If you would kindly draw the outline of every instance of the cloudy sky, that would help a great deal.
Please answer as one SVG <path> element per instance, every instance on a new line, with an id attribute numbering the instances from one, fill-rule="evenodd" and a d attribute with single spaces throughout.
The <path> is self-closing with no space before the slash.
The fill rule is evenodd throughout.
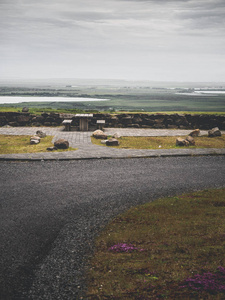
<path id="1" fill-rule="evenodd" d="M 37 0 L 0 0 L 0 78 L 97 78 L 139 80 L 172 81 L 218 81 L 225 82 L 225 0 Z"/>

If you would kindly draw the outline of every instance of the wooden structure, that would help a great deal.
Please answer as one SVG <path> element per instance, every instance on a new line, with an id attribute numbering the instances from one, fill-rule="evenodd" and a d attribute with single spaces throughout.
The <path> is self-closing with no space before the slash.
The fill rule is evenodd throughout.
<path id="1" fill-rule="evenodd" d="M 89 119 L 93 117 L 93 114 L 76 114 L 75 117 L 78 118 L 79 118 L 79 130 L 82 131 L 88 131 L 88 123 Z"/>
<path id="2" fill-rule="evenodd" d="M 96 124 L 97 122 L 97 129 L 103 130 L 105 124 L 105 120 L 97 120 Z"/>
<path id="3" fill-rule="evenodd" d="M 71 131 L 71 126 L 72 120 L 64 120 L 62 123 L 62 125 L 65 125 L 65 131 Z"/>

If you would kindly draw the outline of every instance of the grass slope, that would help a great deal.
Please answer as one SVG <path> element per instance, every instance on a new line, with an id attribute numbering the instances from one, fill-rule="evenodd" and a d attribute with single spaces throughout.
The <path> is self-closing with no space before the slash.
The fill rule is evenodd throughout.
<path id="1" fill-rule="evenodd" d="M 221 299 L 225 299 L 225 224 L 224 220 L 225 208 L 225 189 L 219 189 L 186 194 L 175 197 L 164 198 L 141 206 L 135 207 L 114 219 L 104 230 L 96 240 L 96 247 L 88 277 L 88 299 Z"/>

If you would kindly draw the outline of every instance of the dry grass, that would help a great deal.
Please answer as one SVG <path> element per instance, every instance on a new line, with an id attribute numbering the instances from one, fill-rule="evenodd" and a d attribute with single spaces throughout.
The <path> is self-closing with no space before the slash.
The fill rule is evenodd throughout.
<path id="1" fill-rule="evenodd" d="M 116 148 L 139 149 L 168 149 L 181 148 L 176 146 L 176 137 L 172 137 L 170 136 L 168 137 L 122 137 L 118 139 L 120 143 L 120 145 L 114 147 Z M 220 137 L 210 138 L 206 136 L 194 137 L 196 144 L 197 145 L 189 147 L 192 148 L 225 148 L 225 134 Z M 101 141 L 92 137 L 92 143 L 97 145 L 106 146 L 102 144 L 101 145 Z M 186 137 L 181 137 L 184 138 Z"/>
<path id="2" fill-rule="evenodd" d="M 202 289 L 196 290 L 182 287 L 184 280 L 197 274 L 202 274 L 209 271 L 214 273 L 219 266 L 225 266 L 225 224 L 224 220 L 225 208 L 225 189 L 219 189 L 187 194 L 177 197 L 164 198 L 145 205 L 133 208 L 118 217 L 109 224 L 96 240 L 96 249 L 88 276 L 89 280 L 88 293 L 88 299 L 225 299 L 225 292 L 211 291 Z M 119 243 L 133 244 L 138 249 L 144 249 L 144 251 L 122 252 L 114 252 L 109 250 L 110 247 Z M 225 276 L 223 283 L 225 287 Z"/>
<path id="3" fill-rule="evenodd" d="M 44 138 L 42 138 L 40 143 L 36 145 L 30 145 L 30 136 L 22 136 L 4 135 L 0 135 L 0 154 L 6 154 L 27 153 L 47 152 L 46 148 L 53 146 L 52 141 L 53 137 L 52 136 L 48 136 Z M 70 148 L 66 150 L 55 150 L 57 151 L 61 151 L 76 150 L 72 148 Z"/>

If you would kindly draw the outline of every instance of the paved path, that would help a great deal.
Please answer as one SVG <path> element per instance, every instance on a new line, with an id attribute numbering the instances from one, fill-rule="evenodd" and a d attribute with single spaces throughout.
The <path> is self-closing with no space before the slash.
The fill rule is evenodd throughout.
<path id="1" fill-rule="evenodd" d="M 28 162 L 24 163 L 0 161 L 0 300 L 72 300 L 87 299 L 84 294 L 85 288 L 85 274 L 88 260 L 94 249 L 94 238 L 112 218 L 131 207 L 148 202 L 161 197 L 181 194 L 188 191 L 225 187 L 225 159 L 221 156 L 202 157 L 173 157 L 152 159 L 90 160 Z"/>
<path id="2" fill-rule="evenodd" d="M 27 154 L 14 154 L 0 155 L 0 160 L 57 160 L 84 159 L 107 158 L 123 158 L 148 157 L 171 156 L 208 155 L 225 155 L 225 148 L 221 149 L 217 149 L 213 148 L 209 149 L 191 149 L 185 148 L 168 150 L 168 149 L 151 150 L 145 149 L 140 150 L 136 149 L 118 149 L 93 145 L 90 138 L 92 132 L 67 132 L 63 131 L 63 127 L 16 127 L 6 128 L 2 127 L 0 130 L 0 134 L 11 135 L 34 135 L 37 130 L 42 130 L 48 135 L 54 135 L 53 142 L 59 138 L 63 138 L 69 141 L 71 147 L 79 149 L 75 151 L 57 152 L 51 152 Z M 189 134 L 191 130 L 180 130 L 158 129 L 145 129 L 123 128 L 107 128 L 105 130 L 106 134 L 111 135 L 117 132 L 120 136 L 184 136 Z M 201 135 L 206 135 L 208 131 L 201 131 Z M 225 134 L 224 130 L 222 133 Z"/>

